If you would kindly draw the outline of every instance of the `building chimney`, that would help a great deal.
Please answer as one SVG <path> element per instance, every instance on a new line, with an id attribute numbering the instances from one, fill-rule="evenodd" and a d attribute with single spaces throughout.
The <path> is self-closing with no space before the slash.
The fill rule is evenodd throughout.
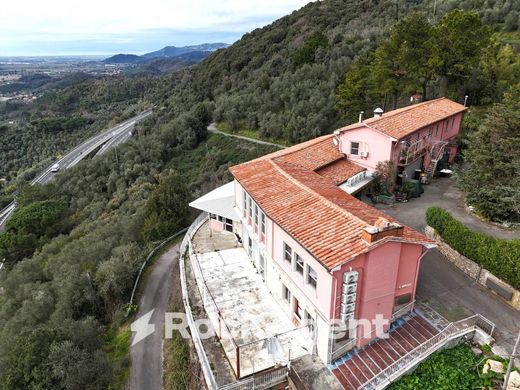
<path id="1" fill-rule="evenodd" d="M 361 237 L 364 241 L 368 243 L 372 243 L 377 241 L 387 236 L 402 237 L 403 233 L 404 227 L 396 223 L 390 222 L 384 218 L 379 217 L 374 225 L 366 227 L 362 232 Z"/>
<path id="2" fill-rule="evenodd" d="M 364 111 L 360 111 L 359 116 L 359 123 L 361 123 L 363 119 L 363 117 Z"/>
<path id="3" fill-rule="evenodd" d="M 381 117 L 383 115 L 384 111 L 379 107 L 374 110 L 374 117 Z"/>

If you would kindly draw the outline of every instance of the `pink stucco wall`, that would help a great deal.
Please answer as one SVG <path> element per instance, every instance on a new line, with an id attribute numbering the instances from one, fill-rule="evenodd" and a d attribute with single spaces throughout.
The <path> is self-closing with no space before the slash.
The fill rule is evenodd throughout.
<path id="1" fill-rule="evenodd" d="M 400 141 L 405 140 L 410 140 L 413 144 L 418 140 L 424 140 L 418 144 L 418 149 L 430 143 L 441 140 L 451 140 L 455 139 L 460 130 L 464 113 L 460 113 L 448 118 L 447 127 L 445 119 L 423 128 L 393 143 L 391 137 L 385 135 L 362 124 L 358 127 L 347 131 L 340 132 L 340 142 L 339 146 L 341 151 L 346 154 L 349 159 L 373 171 L 379 161 L 391 160 L 397 163 L 400 155 L 401 149 Z M 367 158 L 351 155 L 350 150 L 351 142 L 363 142 L 367 145 L 369 154 Z M 452 162 L 456 152 L 456 148 L 451 148 L 450 158 L 450 162 Z M 429 162 L 429 155 L 427 154 L 424 162 L 426 166 Z M 429 136 L 431 132 L 431 139 Z"/>
<path id="2" fill-rule="evenodd" d="M 347 158 L 358 164 L 367 168 L 370 170 L 374 170 L 379 161 L 385 161 L 390 159 L 392 146 L 391 138 L 383 134 L 361 124 L 360 127 L 346 131 L 340 133 L 339 140 L 340 138 L 339 146 L 341 152 L 346 154 Z M 368 151 L 368 157 L 362 157 L 350 154 L 351 150 L 351 142 L 358 142 L 366 144 Z M 361 146 L 359 147 L 363 150 Z"/>
<path id="3" fill-rule="evenodd" d="M 325 318 L 330 318 L 330 314 L 332 287 L 332 276 L 320 263 L 289 235 L 277 225 L 273 224 L 274 229 L 272 251 L 271 257 L 289 276 L 298 289 L 317 309 Z M 303 276 L 296 271 L 292 269 L 291 264 L 284 260 L 283 245 L 284 242 L 291 247 L 293 251 L 299 255 L 304 260 L 305 264 L 313 268 L 316 272 L 318 277 L 316 289 L 306 283 Z"/>
<path id="4" fill-rule="evenodd" d="M 373 320 L 379 313 L 386 319 L 390 319 L 393 313 L 395 297 L 410 293 L 414 301 L 419 266 L 422 249 L 422 245 L 394 242 L 390 242 L 382 245 L 365 254 L 360 255 L 355 259 L 341 267 L 333 276 L 337 281 L 335 291 L 332 292 L 331 300 L 336 303 L 332 305 L 331 318 L 340 318 L 341 292 L 344 273 L 353 270 L 359 272 L 358 287 L 356 301 L 355 318 Z M 358 346 L 366 345 L 375 335 L 366 338 L 361 327 L 357 329 Z"/>
<path id="5" fill-rule="evenodd" d="M 213 231 L 220 232 L 224 230 L 224 228 L 223 223 L 213 219 L 210 219 L 210 227 Z"/>

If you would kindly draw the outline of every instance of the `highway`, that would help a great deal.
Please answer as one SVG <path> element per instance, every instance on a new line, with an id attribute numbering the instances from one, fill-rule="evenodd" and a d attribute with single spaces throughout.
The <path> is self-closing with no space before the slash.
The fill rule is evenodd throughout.
<path id="1" fill-rule="evenodd" d="M 138 115 L 87 140 L 69 152 L 59 160 L 49 166 L 39 175 L 31 181 L 30 185 L 41 184 L 45 184 L 49 182 L 61 171 L 73 167 L 83 159 L 98 148 L 104 145 L 96 154 L 96 156 L 101 154 L 127 140 L 131 137 L 135 124 L 150 115 L 153 111 L 147 111 Z M 0 211 L 0 231 L 4 229 L 5 223 L 15 210 L 16 204 L 14 201 Z M 61 169 L 57 172 L 52 172 L 52 166 L 57 163 Z"/>

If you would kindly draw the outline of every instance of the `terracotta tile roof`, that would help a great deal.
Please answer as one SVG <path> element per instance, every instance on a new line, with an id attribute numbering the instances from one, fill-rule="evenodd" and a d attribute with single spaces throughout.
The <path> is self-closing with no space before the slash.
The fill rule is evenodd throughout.
<path id="1" fill-rule="evenodd" d="M 373 225 L 380 216 L 392 222 L 396 221 L 338 188 L 332 174 L 321 175 L 320 171 L 330 172 L 344 165 L 344 156 L 331 149 L 333 135 L 328 135 L 230 168 L 231 172 L 237 180 L 255 200 L 266 215 L 281 227 L 304 247 L 327 268 L 331 269 L 346 262 L 380 244 L 390 240 L 397 240 L 418 243 L 431 242 L 421 234 L 405 226 L 403 237 L 387 237 L 371 244 L 361 239 L 361 233 L 365 227 Z M 336 168 L 329 168 L 332 164 Z"/>
<path id="2" fill-rule="evenodd" d="M 387 135 L 396 139 L 401 139 L 420 129 L 459 113 L 468 109 L 460 104 L 446 98 L 437 99 L 416 104 L 384 113 L 380 118 L 375 117 L 367 119 L 360 123 L 353 124 L 340 129 L 339 131 L 350 130 L 348 129 L 358 128 L 363 125 L 377 130 Z"/>
<path id="3" fill-rule="evenodd" d="M 314 171 L 320 175 L 330 179 L 337 185 L 344 183 L 348 179 L 357 174 L 366 170 L 366 168 L 362 167 L 348 159 L 342 158 Z"/>

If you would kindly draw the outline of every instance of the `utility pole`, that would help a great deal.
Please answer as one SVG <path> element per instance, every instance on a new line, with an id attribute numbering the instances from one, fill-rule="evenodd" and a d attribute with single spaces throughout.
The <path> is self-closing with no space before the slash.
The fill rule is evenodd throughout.
<path id="1" fill-rule="evenodd" d="M 514 361 L 516 356 L 517 356 L 517 352 L 520 341 L 520 330 L 511 356 L 510 359 L 506 373 L 502 389 L 505 390 L 507 389 L 510 373 L 511 373 Z"/>

